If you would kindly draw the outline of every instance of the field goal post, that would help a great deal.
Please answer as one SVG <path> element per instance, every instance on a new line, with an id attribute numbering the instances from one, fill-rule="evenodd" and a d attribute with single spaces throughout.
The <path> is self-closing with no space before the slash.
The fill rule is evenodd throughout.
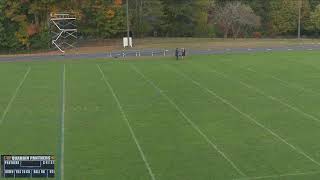
<path id="1" fill-rule="evenodd" d="M 77 19 L 75 15 L 70 13 L 50 13 L 50 29 L 52 36 L 51 42 L 60 52 L 64 54 L 68 49 L 75 49 L 76 44 L 78 39 L 77 34 L 78 31 L 77 26 L 77 22 L 76 24 Z"/>

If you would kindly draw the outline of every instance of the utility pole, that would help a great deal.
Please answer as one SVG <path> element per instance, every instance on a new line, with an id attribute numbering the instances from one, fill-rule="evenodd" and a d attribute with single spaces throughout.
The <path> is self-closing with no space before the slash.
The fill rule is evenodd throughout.
<path id="1" fill-rule="evenodd" d="M 301 39 L 301 14 L 302 4 L 302 0 L 299 0 L 299 8 L 298 23 L 298 39 Z"/>
<path id="2" fill-rule="evenodd" d="M 129 16 L 129 4 L 128 0 L 126 0 L 126 10 L 127 24 L 127 44 L 129 48 L 130 42 L 130 31 Z"/>

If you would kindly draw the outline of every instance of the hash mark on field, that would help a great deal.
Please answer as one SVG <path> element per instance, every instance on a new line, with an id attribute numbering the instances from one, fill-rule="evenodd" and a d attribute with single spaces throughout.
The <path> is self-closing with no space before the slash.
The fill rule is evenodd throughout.
<path id="1" fill-rule="evenodd" d="M 262 90 L 252 85 L 250 85 L 240 80 L 236 80 L 229 76 L 224 73 L 220 72 L 219 72 L 211 67 L 210 70 L 212 72 L 217 74 L 217 75 L 221 76 L 226 79 L 237 82 L 245 87 L 249 89 L 251 89 L 268 98 L 279 103 L 284 106 L 295 111 L 295 112 L 299 113 L 304 116 L 315 121 L 320 122 L 320 119 L 310 114 L 305 112 L 299 108 L 289 104 L 276 97 L 273 96 L 266 93 Z"/>
<path id="2" fill-rule="evenodd" d="M 240 114 L 245 117 L 249 120 L 268 132 L 282 142 L 287 145 L 295 151 L 319 166 L 320 166 L 320 163 L 301 150 L 296 147 L 290 143 L 270 129 L 259 122 L 253 117 L 246 113 L 242 111 L 237 107 L 231 103 L 231 102 L 224 98 L 218 95 L 217 93 L 210 89 L 202 85 L 201 84 L 185 74 L 186 73 L 182 72 L 171 66 L 169 66 L 173 69 L 175 69 L 175 72 L 185 78 L 189 80 L 199 87 L 215 97 L 225 104 L 227 105 Z"/>
<path id="3" fill-rule="evenodd" d="M 145 155 L 135 134 L 133 129 L 121 104 L 115 92 L 107 78 L 106 78 L 104 73 L 99 65 L 97 63 L 97 67 L 100 72 L 102 76 L 102 78 L 105 83 L 111 92 L 115 100 L 122 115 L 122 116 L 126 123 L 128 127 L 132 137 L 138 149 L 142 159 L 144 162 L 147 169 L 152 180 L 154 180 L 156 179 L 149 164 Z"/>
<path id="4" fill-rule="evenodd" d="M 188 117 L 179 107 L 165 92 L 156 85 L 153 81 L 149 79 L 135 66 L 131 64 L 131 68 L 136 72 L 146 81 L 158 91 L 159 91 L 164 98 L 172 105 L 175 107 L 175 108 L 190 125 L 204 138 L 206 142 L 210 145 L 234 168 L 237 172 L 243 176 L 246 176 L 245 173 L 240 170 L 231 159 L 229 159 L 227 155 L 221 150 L 219 149 L 217 145 L 213 143 L 205 133 Z"/>
<path id="5" fill-rule="evenodd" d="M 64 180 L 64 147 L 65 145 L 64 140 L 65 126 L 64 128 L 65 116 L 65 96 L 66 80 L 65 82 L 66 71 L 65 64 L 63 65 L 62 80 L 62 89 L 61 106 L 61 118 L 60 123 L 61 127 L 60 132 L 60 167 L 60 174 L 59 178 L 60 180 Z"/>
<path id="6" fill-rule="evenodd" d="M 4 111 L 1 117 L 0 121 L 0 125 L 2 124 L 5 119 L 7 114 L 9 111 L 11 106 L 17 95 L 19 91 L 26 79 L 31 70 L 31 67 L 29 67 L 23 77 L 19 84 L 15 90 Z"/>
<path id="7" fill-rule="evenodd" d="M 320 174 L 320 171 L 312 171 L 310 172 L 293 173 L 283 174 L 276 175 L 260 176 L 255 177 L 241 178 L 237 178 L 233 180 L 255 180 L 259 179 L 272 178 L 278 178 L 283 177 L 296 176 L 311 175 Z"/>

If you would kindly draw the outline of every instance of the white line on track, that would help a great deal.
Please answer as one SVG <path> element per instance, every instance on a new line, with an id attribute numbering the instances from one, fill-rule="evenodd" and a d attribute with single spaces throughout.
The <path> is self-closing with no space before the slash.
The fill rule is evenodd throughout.
<path id="1" fill-rule="evenodd" d="M 111 92 L 115 100 L 122 115 L 122 116 L 126 123 L 128 127 L 132 137 L 138 149 L 142 159 L 144 162 L 150 176 L 152 180 L 154 180 L 156 179 L 155 176 L 143 151 L 132 127 L 129 120 L 128 119 L 126 113 L 125 113 L 123 108 L 115 92 L 107 78 L 106 78 L 104 73 L 99 65 L 97 63 L 97 67 L 101 74 L 103 80 Z"/>
<path id="2" fill-rule="evenodd" d="M 2 124 L 5 119 L 7 114 L 9 111 L 11 106 L 17 95 L 19 91 L 26 79 L 31 70 L 31 67 L 29 67 L 23 77 L 19 84 L 15 90 L 4 111 L 1 117 L 0 121 L 0 125 Z"/>
<path id="3" fill-rule="evenodd" d="M 310 114 L 305 112 L 299 108 L 289 104 L 285 102 L 278 98 L 268 94 L 262 90 L 254 86 L 244 82 L 240 80 L 236 80 L 231 77 L 230 77 L 224 73 L 220 72 L 219 72 L 211 67 L 210 70 L 210 71 L 215 73 L 220 76 L 225 77 L 223 78 L 228 79 L 239 83 L 249 89 L 251 89 L 268 98 L 279 103 L 284 106 L 293 110 L 298 113 L 299 113 L 304 116 L 315 121 L 320 122 L 320 119 Z"/>
<path id="4" fill-rule="evenodd" d="M 66 89 L 66 68 L 64 63 L 63 67 L 62 78 L 62 89 L 61 114 L 61 118 L 60 125 L 61 123 L 60 141 L 60 176 L 60 180 L 64 180 L 64 160 L 65 140 L 64 136 L 65 132 L 65 126 L 64 128 L 65 120 L 65 103 L 66 97 L 65 99 Z"/>
<path id="5" fill-rule="evenodd" d="M 175 69 L 175 71 L 178 75 L 179 74 L 186 79 L 188 79 L 196 85 L 198 86 L 221 101 L 246 118 L 268 132 L 282 142 L 287 145 L 295 151 L 311 161 L 317 165 L 320 166 L 320 163 L 307 154 L 303 151 L 293 145 L 276 133 L 256 120 L 255 118 L 246 113 L 242 111 L 237 107 L 231 103 L 231 102 L 224 98 L 218 95 L 217 93 L 210 89 L 202 85 L 201 84 L 190 77 L 188 76 L 184 73 L 171 66 L 169 66 L 173 69 Z"/>
<path id="6" fill-rule="evenodd" d="M 237 178 L 233 180 L 256 180 L 260 179 L 273 178 L 271 179 L 275 178 L 288 177 L 292 176 L 296 176 L 311 175 L 320 174 L 320 171 L 312 171 L 310 172 L 291 173 L 283 174 L 276 175 L 260 176 L 253 177 L 243 178 Z"/>
<path id="7" fill-rule="evenodd" d="M 206 134 L 189 118 L 174 101 L 161 89 L 151 80 L 146 77 L 136 66 L 132 65 L 131 64 L 131 68 L 137 72 L 143 79 L 151 85 L 158 91 L 159 91 L 164 98 L 173 106 L 175 107 L 175 108 L 190 125 L 204 138 L 206 142 L 220 154 L 236 171 L 243 176 L 246 176 L 244 172 L 242 172 L 228 156 L 221 150 L 220 150 L 218 146 L 212 142 Z"/>

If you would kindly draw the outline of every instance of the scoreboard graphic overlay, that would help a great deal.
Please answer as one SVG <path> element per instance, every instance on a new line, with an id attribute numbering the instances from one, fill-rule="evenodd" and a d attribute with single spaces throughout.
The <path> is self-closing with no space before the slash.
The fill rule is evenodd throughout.
<path id="1" fill-rule="evenodd" d="M 50 155 L 1 155 L 1 177 L 4 178 L 54 178 L 55 176 L 55 157 Z"/>

